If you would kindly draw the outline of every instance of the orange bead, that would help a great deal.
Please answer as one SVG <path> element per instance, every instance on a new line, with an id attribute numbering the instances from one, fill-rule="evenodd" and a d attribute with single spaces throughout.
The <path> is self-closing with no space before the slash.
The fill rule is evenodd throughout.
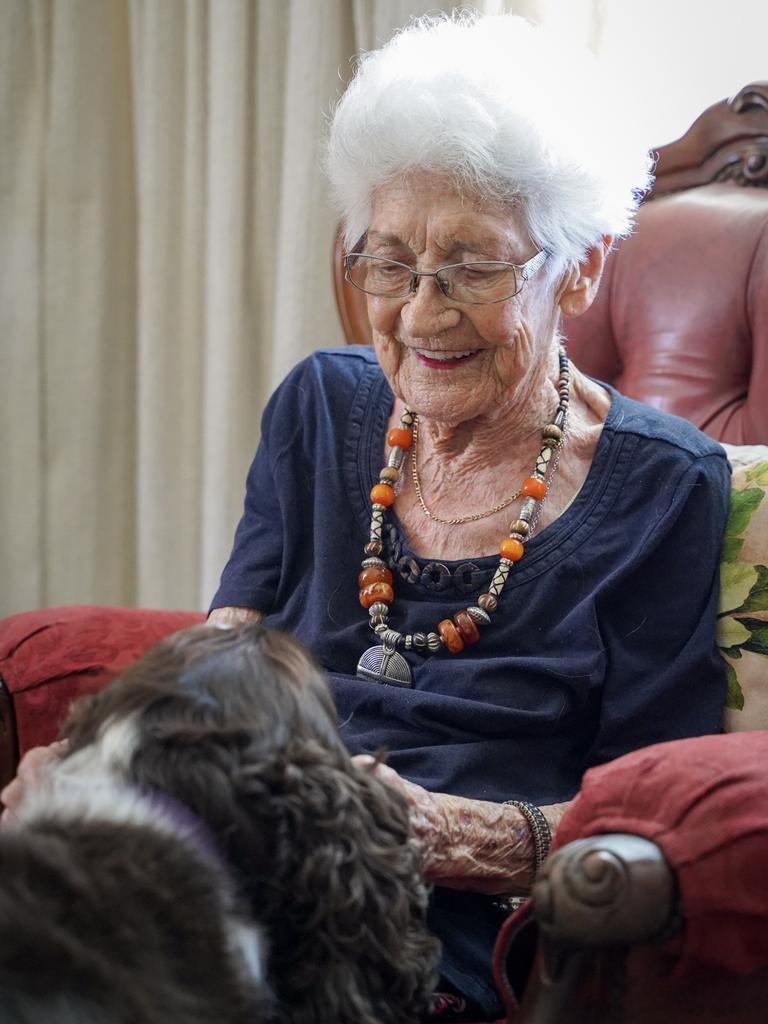
<path id="1" fill-rule="evenodd" d="M 515 562 L 521 559 L 524 553 L 524 545 L 518 539 L 512 538 L 505 538 L 500 546 L 500 552 L 501 556 L 511 561 Z"/>
<path id="2" fill-rule="evenodd" d="M 383 582 L 378 582 L 370 584 L 359 591 L 359 603 L 366 609 L 376 602 L 380 601 L 388 605 L 394 600 L 394 593 L 391 585 Z"/>
<path id="3" fill-rule="evenodd" d="M 370 492 L 370 497 L 373 504 L 378 504 L 387 507 L 391 506 L 394 502 L 395 498 L 395 494 L 393 489 L 390 485 L 380 483 L 373 486 Z"/>
<path id="4" fill-rule="evenodd" d="M 391 447 L 400 447 L 405 450 L 410 448 L 412 441 L 412 436 L 410 431 L 401 427 L 392 428 L 388 433 L 387 438 L 387 444 Z"/>
<path id="5" fill-rule="evenodd" d="M 391 585 L 393 581 L 393 577 L 391 572 L 385 565 L 379 566 L 371 566 L 364 569 L 358 574 L 358 582 L 360 587 L 364 588 L 373 583 L 385 583 Z"/>
<path id="6" fill-rule="evenodd" d="M 522 495 L 540 500 L 544 498 L 546 494 L 546 484 L 542 481 L 533 477 L 529 477 L 524 482 L 522 488 Z"/>
<path id="7" fill-rule="evenodd" d="M 453 620 L 461 637 L 465 644 L 475 644 L 480 638 L 479 631 L 474 621 L 466 610 L 461 610 L 454 613 Z"/>
<path id="8" fill-rule="evenodd" d="M 462 651 L 464 647 L 464 642 L 452 620 L 447 619 L 441 621 L 437 626 L 437 631 L 441 638 L 447 650 L 452 654 L 456 654 Z"/>

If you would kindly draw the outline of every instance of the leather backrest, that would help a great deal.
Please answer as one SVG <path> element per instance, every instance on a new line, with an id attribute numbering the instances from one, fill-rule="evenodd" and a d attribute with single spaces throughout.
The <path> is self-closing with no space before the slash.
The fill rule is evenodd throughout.
<path id="1" fill-rule="evenodd" d="M 617 387 L 625 395 L 686 418 L 717 439 L 735 444 L 768 443 L 768 189 L 740 187 L 732 182 L 718 182 L 652 200 L 639 210 L 635 234 L 621 242 L 608 259 L 605 276 L 594 305 L 583 316 L 565 322 L 564 329 L 573 363 L 586 372 Z"/>

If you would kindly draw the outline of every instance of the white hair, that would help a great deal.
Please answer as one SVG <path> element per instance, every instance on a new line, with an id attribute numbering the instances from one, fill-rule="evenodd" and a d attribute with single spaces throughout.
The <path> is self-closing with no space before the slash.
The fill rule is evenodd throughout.
<path id="1" fill-rule="evenodd" d="M 484 201 L 512 204 L 522 210 L 533 242 L 555 254 L 551 269 L 579 260 L 604 235 L 623 236 L 631 231 L 634 212 L 651 179 L 649 154 L 632 136 L 626 110 L 621 110 L 610 87 L 603 84 L 594 58 L 587 50 L 513 15 L 485 16 L 463 10 L 450 16 L 424 16 L 396 34 L 384 47 L 361 56 L 354 78 L 332 114 L 325 163 L 343 223 L 346 248 L 351 248 L 370 226 L 373 195 L 378 187 L 416 169 L 450 175 L 460 189 L 470 191 Z"/>

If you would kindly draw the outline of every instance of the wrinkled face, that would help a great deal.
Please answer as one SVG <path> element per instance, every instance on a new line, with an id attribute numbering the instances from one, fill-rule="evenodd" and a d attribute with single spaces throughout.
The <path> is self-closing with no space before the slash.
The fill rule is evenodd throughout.
<path id="1" fill-rule="evenodd" d="M 421 415 L 453 425 L 479 417 L 507 402 L 515 402 L 515 395 L 547 364 L 559 313 L 551 284 L 540 269 L 514 298 L 488 305 L 474 305 L 455 302 L 441 293 L 434 279 L 421 279 L 416 293 L 397 299 L 368 296 L 368 309 L 377 357 L 395 395 Z M 428 172 L 416 172 L 403 181 L 383 185 L 374 195 L 373 212 L 365 252 L 398 261 L 420 270 L 432 271 L 444 265 L 476 260 L 500 260 L 522 265 L 538 251 L 526 232 L 521 214 L 500 206 L 490 206 L 459 192 L 447 178 Z"/>

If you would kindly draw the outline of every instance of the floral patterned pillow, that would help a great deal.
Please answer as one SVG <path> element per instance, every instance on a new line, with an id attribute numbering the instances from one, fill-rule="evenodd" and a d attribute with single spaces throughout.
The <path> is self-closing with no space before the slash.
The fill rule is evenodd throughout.
<path id="1" fill-rule="evenodd" d="M 724 728 L 729 732 L 768 728 L 768 566 L 768 457 L 742 466 L 732 457 L 733 473 L 730 512 L 726 528 L 721 559 L 721 589 L 717 641 L 727 666 L 727 690 Z"/>

